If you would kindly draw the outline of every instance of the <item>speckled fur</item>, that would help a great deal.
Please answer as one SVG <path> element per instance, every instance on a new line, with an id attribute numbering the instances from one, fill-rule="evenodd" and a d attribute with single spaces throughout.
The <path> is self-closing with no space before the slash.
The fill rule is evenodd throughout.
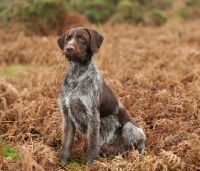
<path id="1" fill-rule="evenodd" d="M 63 120 L 63 141 L 61 159 L 61 163 L 65 164 L 69 158 L 74 140 L 74 137 L 76 130 L 87 135 L 88 141 L 88 158 L 87 163 L 92 164 L 94 160 L 99 159 L 99 152 L 116 154 L 129 150 L 134 146 L 140 153 L 144 153 L 145 143 L 146 137 L 142 129 L 133 121 L 131 117 L 126 111 L 123 106 L 103 80 L 98 70 L 93 62 L 93 55 L 99 48 L 104 38 L 95 30 L 80 27 L 70 30 L 58 39 L 58 44 L 68 60 L 68 72 L 63 82 L 62 90 L 59 99 L 59 103 Z"/>

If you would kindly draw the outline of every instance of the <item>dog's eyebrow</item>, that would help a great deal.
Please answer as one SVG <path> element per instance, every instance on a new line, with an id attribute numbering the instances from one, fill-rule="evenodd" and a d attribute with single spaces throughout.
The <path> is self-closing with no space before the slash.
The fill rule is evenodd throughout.
<path id="1" fill-rule="evenodd" d="M 74 38 L 76 36 L 77 30 L 76 30 L 73 36 Z"/>
<path id="2" fill-rule="evenodd" d="M 69 36 L 74 37 L 76 36 L 77 31 L 73 32 L 74 31 L 69 31 L 68 36 L 69 38 Z"/>
<path id="3" fill-rule="evenodd" d="M 73 41 L 76 36 L 77 31 L 74 32 L 76 33 L 69 33 L 67 37 L 68 38 L 70 39 L 70 42 Z M 69 42 L 68 41 L 68 43 L 69 43 Z"/>
<path id="4" fill-rule="evenodd" d="M 82 34 L 77 34 L 76 37 L 81 37 L 86 38 L 86 36 Z"/>
<path id="5" fill-rule="evenodd" d="M 72 35 L 67 35 L 66 38 L 72 38 L 74 36 Z"/>

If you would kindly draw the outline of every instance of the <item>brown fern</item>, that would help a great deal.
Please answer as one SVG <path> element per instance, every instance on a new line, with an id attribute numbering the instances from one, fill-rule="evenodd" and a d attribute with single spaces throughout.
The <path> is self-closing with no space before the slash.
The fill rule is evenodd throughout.
<path id="1" fill-rule="evenodd" d="M 185 164 L 181 159 L 180 157 L 179 157 L 171 151 L 167 151 L 163 150 L 160 152 L 160 157 L 162 158 L 165 163 L 167 163 L 171 170 L 172 169 L 176 169 L 183 170 L 185 166 Z"/>
<path id="2" fill-rule="evenodd" d="M 3 170 L 4 168 L 3 158 L 2 149 L 2 145 L 0 143 L 0 170 Z"/>

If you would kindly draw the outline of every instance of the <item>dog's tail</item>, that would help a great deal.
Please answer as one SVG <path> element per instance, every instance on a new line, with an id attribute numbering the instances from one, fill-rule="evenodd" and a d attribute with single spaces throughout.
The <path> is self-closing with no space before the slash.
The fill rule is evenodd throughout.
<path id="1" fill-rule="evenodd" d="M 133 146 L 140 152 L 138 153 L 144 154 L 145 144 L 146 136 L 143 131 L 142 128 L 138 127 L 134 125 L 130 122 L 128 122 L 123 126 L 122 133 L 122 137 L 123 137 L 125 141 L 125 145 L 127 149 L 127 151 L 131 149 Z"/>

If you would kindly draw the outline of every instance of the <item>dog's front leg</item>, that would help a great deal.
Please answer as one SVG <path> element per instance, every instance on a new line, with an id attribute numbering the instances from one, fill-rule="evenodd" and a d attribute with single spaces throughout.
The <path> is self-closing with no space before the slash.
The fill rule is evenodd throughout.
<path id="1" fill-rule="evenodd" d="M 88 142 L 88 157 L 87 164 L 89 165 L 93 163 L 95 161 L 93 160 L 98 160 L 99 158 L 99 135 L 100 121 L 99 114 L 94 113 L 96 114 L 92 116 L 89 116 L 88 119 L 88 128 L 87 132 Z"/>
<path id="2" fill-rule="evenodd" d="M 70 121 L 72 120 L 64 120 L 63 123 L 63 141 L 62 146 L 61 159 L 61 163 L 65 165 L 68 160 L 70 156 L 74 140 L 76 130 L 74 124 Z"/>

